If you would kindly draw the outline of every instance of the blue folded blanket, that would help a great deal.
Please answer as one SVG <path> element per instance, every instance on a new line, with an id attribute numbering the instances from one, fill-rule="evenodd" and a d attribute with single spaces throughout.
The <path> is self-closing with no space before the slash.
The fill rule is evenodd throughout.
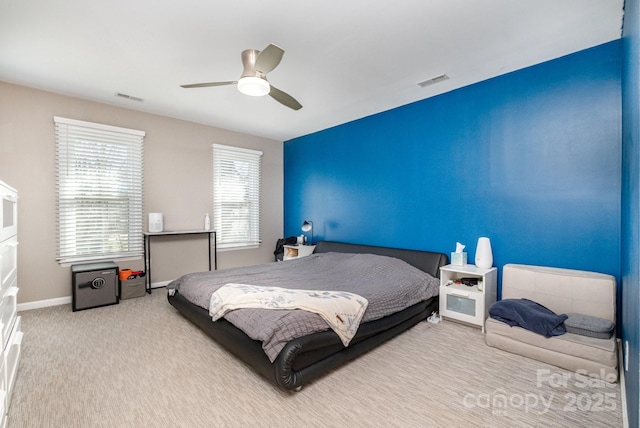
<path id="1" fill-rule="evenodd" d="M 497 302 L 492 305 L 489 310 L 490 317 L 508 324 L 511 326 L 518 326 L 542 335 L 546 337 L 558 336 L 567 332 L 563 322 L 569 317 L 565 314 L 557 315 L 552 311 L 545 307 L 533 301 L 526 299 L 506 299 Z"/>

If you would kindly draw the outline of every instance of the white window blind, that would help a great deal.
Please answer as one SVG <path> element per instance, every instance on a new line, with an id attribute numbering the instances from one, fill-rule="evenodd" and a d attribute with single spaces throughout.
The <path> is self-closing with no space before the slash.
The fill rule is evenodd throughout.
<path id="1" fill-rule="evenodd" d="M 58 117 L 54 117 L 56 138 L 57 234 L 57 260 L 62 264 L 98 260 L 138 257 L 143 254 L 143 144 L 145 132 Z"/>
<path id="2" fill-rule="evenodd" d="M 253 247 L 260 245 L 260 199 L 261 177 L 261 162 L 262 152 L 258 151 L 222 145 L 213 144 L 213 173 L 214 229 L 216 230 L 218 249 L 225 249 Z"/>

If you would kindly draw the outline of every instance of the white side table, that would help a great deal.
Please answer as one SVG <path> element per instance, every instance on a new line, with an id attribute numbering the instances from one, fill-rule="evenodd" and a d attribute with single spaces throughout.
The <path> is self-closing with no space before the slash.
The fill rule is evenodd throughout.
<path id="1" fill-rule="evenodd" d="M 497 299 L 497 268 L 482 269 L 470 264 L 459 266 L 449 264 L 440 268 L 440 285 L 439 312 L 442 317 L 449 318 L 481 327 L 484 334 L 484 324 L 487 317 L 489 308 Z M 461 283 L 462 278 L 477 281 L 478 285 L 469 286 Z"/>
<path id="2" fill-rule="evenodd" d="M 308 256 L 308 255 L 312 254 L 315 248 L 315 245 L 284 245 L 284 250 L 283 261 L 304 257 Z"/>

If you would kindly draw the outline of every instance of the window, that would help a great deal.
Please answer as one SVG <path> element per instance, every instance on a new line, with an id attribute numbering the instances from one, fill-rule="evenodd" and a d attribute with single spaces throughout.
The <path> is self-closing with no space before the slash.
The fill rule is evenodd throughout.
<path id="1" fill-rule="evenodd" d="M 261 162 L 262 152 L 222 145 L 213 144 L 213 175 L 214 227 L 217 237 L 218 249 L 231 249 L 253 247 L 260 245 L 260 202 Z"/>
<path id="2" fill-rule="evenodd" d="M 139 257 L 143 254 L 143 146 L 144 132 L 63 118 L 54 117 L 56 137 L 57 237 L 57 260 L 63 265 L 87 261 Z"/>

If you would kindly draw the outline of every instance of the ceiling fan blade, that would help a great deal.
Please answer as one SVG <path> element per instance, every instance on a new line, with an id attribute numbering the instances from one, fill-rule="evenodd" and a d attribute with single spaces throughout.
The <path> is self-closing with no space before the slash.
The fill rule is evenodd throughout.
<path id="1" fill-rule="evenodd" d="M 298 110 L 302 108 L 302 105 L 290 95 L 278 89 L 271 85 L 270 91 L 269 95 L 274 99 L 284 105 L 294 110 Z"/>
<path id="2" fill-rule="evenodd" d="M 223 82 L 217 82 L 201 83 L 195 84 L 181 85 L 182 88 L 197 88 L 204 87 L 221 86 L 235 84 L 238 82 L 236 81 L 227 81 Z"/>
<path id="3" fill-rule="evenodd" d="M 257 71 L 266 74 L 275 68 L 280 62 L 284 54 L 284 50 L 276 45 L 270 44 L 263 50 L 259 54 L 255 61 L 254 68 Z"/>

